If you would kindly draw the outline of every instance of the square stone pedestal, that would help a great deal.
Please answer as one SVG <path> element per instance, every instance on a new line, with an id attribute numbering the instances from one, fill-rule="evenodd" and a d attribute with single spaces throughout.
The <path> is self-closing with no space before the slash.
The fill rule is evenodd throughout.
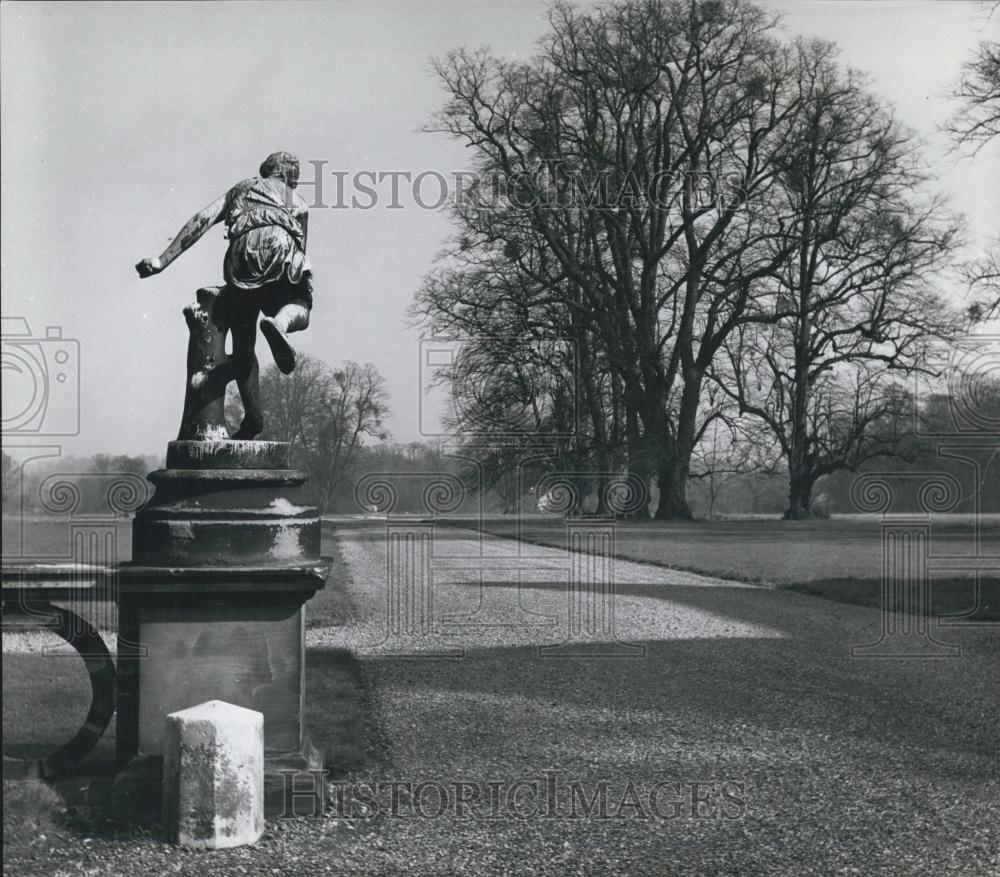
<path id="1" fill-rule="evenodd" d="M 304 815 L 320 814 L 323 806 L 323 757 L 309 743 L 304 728 L 304 604 L 323 583 L 325 568 L 318 566 L 292 568 L 172 569 L 131 566 L 122 568 L 119 597 L 119 642 L 117 756 L 120 771 L 139 756 L 144 762 L 137 768 L 142 775 L 157 773 L 154 761 L 163 758 L 164 716 L 209 700 L 220 700 L 264 714 L 265 768 L 265 812 L 271 817 L 291 810 L 294 789 L 294 812 Z"/>

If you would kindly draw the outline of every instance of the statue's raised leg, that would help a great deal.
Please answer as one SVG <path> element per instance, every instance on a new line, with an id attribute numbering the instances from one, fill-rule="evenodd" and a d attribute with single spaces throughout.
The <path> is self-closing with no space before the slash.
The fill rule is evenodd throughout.
<path id="1" fill-rule="evenodd" d="M 276 366 L 282 374 L 289 374 L 294 370 L 296 363 L 296 354 L 286 338 L 287 333 L 304 330 L 309 324 L 309 311 L 304 305 L 297 303 L 290 303 L 283 306 L 274 317 L 265 317 L 261 322 L 261 330 L 270 347 Z"/>

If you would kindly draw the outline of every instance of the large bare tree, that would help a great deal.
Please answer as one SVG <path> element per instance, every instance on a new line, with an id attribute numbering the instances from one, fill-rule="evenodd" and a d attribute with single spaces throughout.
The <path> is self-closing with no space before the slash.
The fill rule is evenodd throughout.
<path id="1" fill-rule="evenodd" d="M 715 380 L 741 407 L 768 424 L 786 456 L 789 474 L 789 518 L 808 517 L 813 486 L 820 476 L 845 468 L 853 469 L 874 456 L 896 454 L 901 446 L 895 425 L 906 400 L 892 388 L 898 377 L 920 368 L 928 346 L 954 331 L 954 320 L 934 288 L 934 280 L 948 264 L 962 229 L 939 198 L 921 195 L 927 184 L 915 138 L 897 123 L 889 107 L 870 93 L 865 77 L 839 66 L 832 45 L 814 41 L 800 43 L 798 71 L 804 106 L 781 157 L 782 168 L 775 194 L 787 201 L 792 219 L 780 230 L 790 254 L 770 280 L 775 321 L 743 326 L 727 340 L 727 362 L 716 371 Z"/>
<path id="2" fill-rule="evenodd" d="M 585 13 L 557 3 L 550 13 L 551 30 L 533 61 L 516 64 L 482 52 L 454 51 L 436 65 L 449 97 L 433 128 L 462 139 L 472 150 L 479 170 L 503 183 L 508 197 L 490 235 L 466 212 L 457 218 L 470 227 L 470 251 L 529 277 L 537 289 L 556 292 L 567 316 L 564 322 L 593 338 L 621 390 L 627 467 L 646 481 L 657 475 L 660 486 L 659 518 L 690 516 L 684 490 L 698 428 L 699 397 L 708 366 L 726 336 L 748 315 L 757 280 L 772 271 L 779 256 L 760 247 L 760 220 L 769 210 L 766 194 L 777 172 L 772 160 L 798 107 L 792 53 L 771 37 L 776 17 L 744 0 L 690 3 L 665 0 L 634 0 Z M 505 236 L 515 244 L 512 254 L 500 246 Z M 751 201 L 759 206 L 753 214 L 743 208 Z"/>
<path id="3" fill-rule="evenodd" d="M 976 157 L 987 144 L 995 143 L 1000 131 L 1000 40 L 993 38 L 980 41 L 973 54 L 963 65 L 959 79 L 951 95 L 960 106 L 946 125 L 946 131 L 950 134 L 957 149 L 970 153 Z M 1000 314 L 1000 237 L 994 236 L 983 248 L 979 255 L 968 260 L 964 266 L 963 272 L 973 299 L 968 312 L 973 321 L 983 321 Z M 1000 27 L 995 18 L 1000 6 L 1000 0 L 989 0 L 979 4 L 985 11 L 985 27 Z"/>
<path id="4" fill-rule="evenodd" d="M 959 146 L 967 147 L 975 153 L 1000 134 L 1000 41 L 994 37 L 981 40 L 970 58 L 963 63 L 959 79 L 951 95 L 961 106 L 948 122 L 947 128 Z M 996 27 L 994 17 L 1000 8 L 1000 0 L 986 0 L 978 4 L 985 10 L 985 28 Z"/>

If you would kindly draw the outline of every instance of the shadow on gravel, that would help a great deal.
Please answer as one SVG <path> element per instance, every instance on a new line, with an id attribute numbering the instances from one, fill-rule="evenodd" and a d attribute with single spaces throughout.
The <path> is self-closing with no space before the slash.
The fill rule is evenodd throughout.
<path id="1" fill-rule="evenodd" d="M 618 597 L 634 597 L 654 600 L 691 608 L 717 616 L 723 622 L 727 619 L 744 624 L 755 624 L 788 636 L 797 635 L 803 627 L 811 624 L 809 610 L 815 606 L 813 598 L 765 588 L 677 585 L 638 583 L 626 581 L 616 581 L 615 592 Z M 520 592 L 567 592 L 568 586 L 565 577 L 562 581 L 525 579 L 514 581 L 491 580 L 463 582 L 449 581 L 441 587 L 474 590 L 479 588 L 488 589 L 515 589 Z M 877 624 L 877 614 L 868 608 L 863 615 L 871 625 Z M 871 635 L 870 630 L 855 630 L 863 639 Z M 830 609 L 816 611 L 815 615 L 822 616 L 829 613 Z M 856 620 L 858 610 L 854 609 L 851 616 Z"/>
<path id="2" fill-rule="evenodd" d="M 622 718 L 604 728 L 591 726 L 592 734 L 619 741 L 630 734 L 655 733 L 653 726 L 683 716 L 685 742 L 714 751 L 713 739 L 732 735 L 735 729 L 744 729 L 748 748 L 754 738 L 794 737 L 822 748 L 831 740 L 864 750 L 931 753 L 994 758 L 996 723 L 982 707 L 990 695 L 990 669 L 980 663 L 973 675 L 962 661 L 858 661 L 850 657 L 845 643 L 824 641 L 806 626 L 785 638 L 752 639 L 735 637 L 631 641 L 646 648 L 645 659 L 541 658 L 537 645 L 468 648 L 462 661 L 401 661 L 376 657 L 365 658 L 366 665 L 394 664 L 395 683 L 409 692 L 468 695 L 488 703 L 531 703 L 543 712 L 546 706 L 577 709 L 585 716 L 593 708 L 608 709 Z M 707 589 L 691 588 L 679 600 L 714 613 L 721 608 L 717 600 L 705 598 Z M 726 612 L 747 621 L 775 621 L 758 607 L 729 605 Z M 465 731 L 444 713 L 431 718 L 443 726 L 430 732 L 460 737 Z M 964 775 L 963 763 L 957 757 L 944 768 L 951 777 Z M 643 713 L 660 714 L 651 724 L 634 717 Z M 970 779 L 981 773 L 981 766 L 969 773 Z"/>
<path id="3" fill-rule="evenodd" d="M 847 646 L 868 641 L 876 635 L 880 617 L 880 601 L 877 597 L 865 605 L 851 599 L 840 600 L 824 595 L 825 603 L 816 604 L 810 591 L 790 588 L 759 588 L 636 583 L 625 580 L 616 582 L 615 591 L 618 596 L 650 599 L 686 606 L 744 623 L 759 624 L 791 636 L 812 625 L 821 625 L 828 635 L 835 631 L 848 639 L 833 639 L 829 646 L 836 648 L 847 642 Z M 516 581 L 488 580 L 463 583 L 447 581 L 448 588 L 515 588 L 520 591 L 566 592 L 566 581 L 522 580 Z M 948 604 L 940 607 L 935 604 L 934 618 L 936 623 L 942 619 L 974 608 L 976 604 L 975 580 L 966 580 L 961 594 L 951 594 Z M 978 614 L 970 620 L 995 624 L 995 609 L 991 607 L 989 613 Z M 856 607 L 838 610 L 836 605 Z M 986 582 L 995 589 L 999 582 Z"/>

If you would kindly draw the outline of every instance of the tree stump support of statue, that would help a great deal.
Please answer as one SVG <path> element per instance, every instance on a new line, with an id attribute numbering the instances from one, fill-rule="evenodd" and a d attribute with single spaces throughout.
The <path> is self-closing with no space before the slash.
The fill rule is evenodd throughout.
<path id="1" fill-rule="evenodd" d="M 187 375 L 184 407 L 178 440 L 229 440 L 224 411 L 226 389 L 231 379 L 228 356 L 226 352 L 226 335 L 229 329 L 229 321 L 223 287 L 205 287 L 197 291 L 197 301 L 185 307 L 183 312 L 190 333 L 187 356 Z"/>
<path id="2" fill-rule="evenodd" d="M 230 440 L 224 417 L 225 390 L 229 380 L 225 343 L 227 327 L 222 290 L 206 287 L 184 312 L 190 331 L 185 406 L 178 440 L 168 443 L 166 468 L 148 476 L 157 489 L 151 502 L 136 514 L 133 529 L 133 561 L 121 566 L 119 590 L 119 643 L 116 795 L 120 808 L 143 808 L 158 814 L 165 715 L 211 700 L 222 700 L 264 714 L 265 758 L 265 811 L 271 816 L 283 813 L 321 814 L 324 802 L 323 759 L 310 743 L 304 728 L 304 604 L 325 582 L 326 570 L 320 559 L 320 518 L 303 497 L 306 474 L 290 468 L 288 443 Z"/>

